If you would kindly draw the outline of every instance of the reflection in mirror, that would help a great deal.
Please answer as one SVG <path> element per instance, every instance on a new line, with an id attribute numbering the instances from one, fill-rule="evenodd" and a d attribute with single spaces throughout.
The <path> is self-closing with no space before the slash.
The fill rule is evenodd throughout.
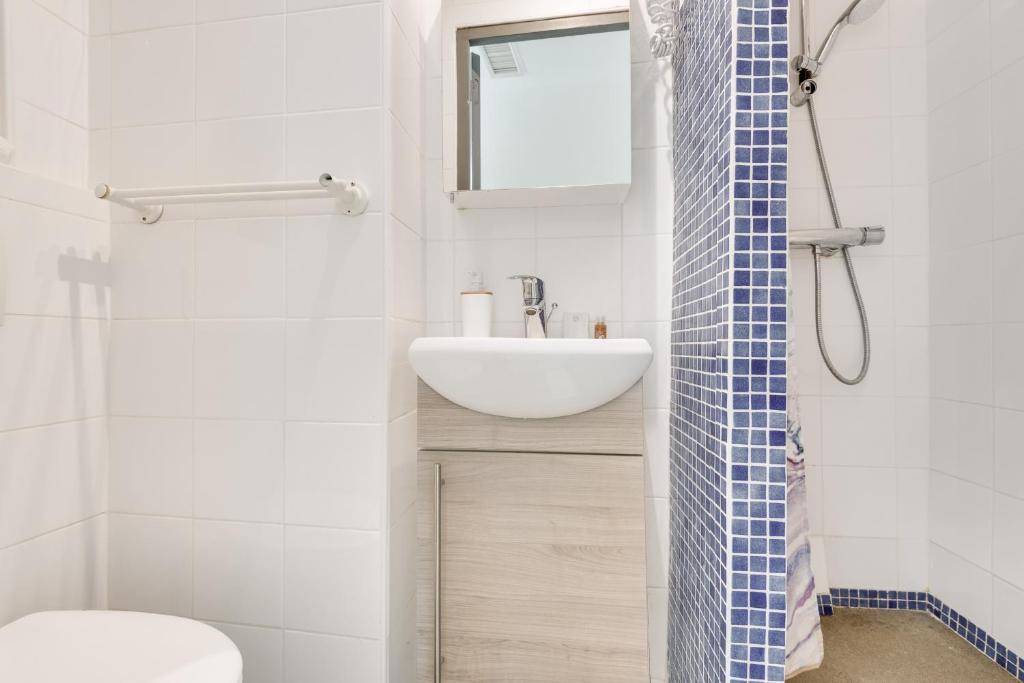
<path id="1" fill-rule="evenodd" d="M 480 190 L 626 184 L 630 182 L 630 45 L 627 12 L 619 12 L 458 30 L 460 90 L 458 186 L 462 190 Z"/>

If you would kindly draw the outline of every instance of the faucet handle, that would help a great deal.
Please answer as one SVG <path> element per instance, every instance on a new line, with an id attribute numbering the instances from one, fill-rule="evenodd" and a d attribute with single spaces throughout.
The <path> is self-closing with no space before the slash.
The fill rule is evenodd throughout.
<path id="1" fill-rule="evenodd" d="M 522 280 L 524 305 L 539 305 L 544 299 L 544 283 L 542 279 L 533 275 L 514 275 L 506 278 L 512 280 Z"/>

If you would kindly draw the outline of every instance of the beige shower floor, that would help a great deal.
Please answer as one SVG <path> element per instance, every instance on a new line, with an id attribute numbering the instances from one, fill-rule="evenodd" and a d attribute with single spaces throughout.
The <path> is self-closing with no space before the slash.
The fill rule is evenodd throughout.
<path id="1" fill-rule="evenodd" d="M 822 667 L 791 679 L 795 683 L 988 683 L 1006 683 L 1015 679 L 934 618 L 924 613 L 906 611 L 838 608 L 834 615 L 822 618 L 825 647 L 825 655 Z"/>

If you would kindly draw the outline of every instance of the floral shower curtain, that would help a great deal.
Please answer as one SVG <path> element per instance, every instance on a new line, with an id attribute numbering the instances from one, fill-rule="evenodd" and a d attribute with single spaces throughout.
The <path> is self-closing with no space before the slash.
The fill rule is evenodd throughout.
<path id="1" fill-rule="evenodd" d="M 821 626 L 816 597 L 815 583 L 811 565 L 804 456 L 801 434 L 795 363 L 795 330 L 791 291 L 790 304 L 788 333 L 787 422 L 788 433 L 787 448 L 787 597 L 786 678 L 820 666 L 824 652 Z"/>

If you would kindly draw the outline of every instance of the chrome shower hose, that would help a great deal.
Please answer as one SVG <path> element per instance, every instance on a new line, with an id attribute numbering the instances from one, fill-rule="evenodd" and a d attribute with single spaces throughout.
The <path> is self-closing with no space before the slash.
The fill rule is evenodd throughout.
<path id="1" fill-rule="evenodd" d="M 848 277 L 854 296 L 860 318 L 863 342 L 863 354 L 860 370 L 854 378 L 845 377 L 835 366 L 828 352 L 823 329 L 823 291 L 821 271 L 821 250 L 814 246 L 813 251 L 815 283 L 815 312 L 817 341 L 823 359 L 831 374 L 839 381 L 847 385 L 856 385 L 864 379 L 868 372 L 871 356 L 870 332 L 866 309 L 856 276 L 852 260 L 847 247 L 841 249 Z M 842 228 L 837 201 L 828 169 L 812 95 L 806 100 L 815 146 L 828 199 L 834 228 Z"/>

